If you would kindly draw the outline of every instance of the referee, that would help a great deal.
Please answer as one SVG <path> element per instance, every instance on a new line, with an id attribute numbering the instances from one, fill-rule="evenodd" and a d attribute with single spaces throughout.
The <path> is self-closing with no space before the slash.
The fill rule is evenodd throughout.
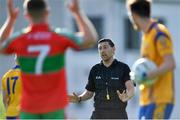
<path id="1" fill-rule="evenodd" d="M 95 92 L 94 101 L 94 107 L 95 109 L 92 114 L 91 119 L 127 119 L 128 117 L 126 111 L 127 101 L 133 97 L 134 95 L 134 87 L 133 83 L 130 79 L 129 73 L 130 71 L 129 66 L 124 63 L 121 62 L 114 59 L 115 50 L 115 46 L 111 39 L 102 39 L 98 41 L 98 47 L 99 53 L 102 59 L 102 61 L 94 66 L 92 68 L 89 75 L 88 82 L 86 86 L 86 90 L 81 95 L 77 96 L 74 92 L 73 95 L 69 95 L 70 102 L 75 102 L 75 103 L 88 100 L 89 99 L 93 97 L 93 96 Z"/>

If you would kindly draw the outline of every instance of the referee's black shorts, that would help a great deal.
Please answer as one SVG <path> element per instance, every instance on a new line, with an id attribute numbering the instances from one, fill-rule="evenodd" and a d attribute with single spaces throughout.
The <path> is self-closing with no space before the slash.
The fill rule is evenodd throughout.
<path id="1" fill-rule="evenodd" d="M 123 111 L 119 110 L 114 110 L 110 109 L 112 110 L 97 110 L 93 111 L 91 118 L 92 119 L 128 119 L 127 114 L 127 113 L 124 109 Z"/>

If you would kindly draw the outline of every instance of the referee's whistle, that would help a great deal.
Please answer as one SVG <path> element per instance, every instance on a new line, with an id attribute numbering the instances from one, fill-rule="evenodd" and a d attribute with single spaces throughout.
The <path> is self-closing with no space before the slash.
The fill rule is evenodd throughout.
<path id="1" fill-rule="evenodd" d="M 108 93 L 106 96 L 107 100 L 110 100 L 110 97 Z"/>

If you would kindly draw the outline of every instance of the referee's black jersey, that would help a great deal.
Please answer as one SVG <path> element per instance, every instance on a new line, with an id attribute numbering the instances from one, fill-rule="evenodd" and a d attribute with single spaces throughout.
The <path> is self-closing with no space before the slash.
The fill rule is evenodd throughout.
<path id="1" fill-rule="evenodd" d="M 125 82 L 131 79 L 129 75 L 130 69 L 127 64 L 120 62 L 115 59 L 112 64 L 108 67 L 104 66 L 104 65 L 102 62 L 93 66 L 90 72 L 87 85 L 86 84 L 86 89 L 89 91 L 95 92 L 94 101 L 94 105 L 95 109 L 114 109 L 125 110 L 126 106 L 127 106 L 127 102 L 122 102 L 119 98 L 116 91 L 119 90 L 122 94 L 123 90 L 126 90 Z M 109 99 L 108 97 L 107 95 L 109 95 Z"/>

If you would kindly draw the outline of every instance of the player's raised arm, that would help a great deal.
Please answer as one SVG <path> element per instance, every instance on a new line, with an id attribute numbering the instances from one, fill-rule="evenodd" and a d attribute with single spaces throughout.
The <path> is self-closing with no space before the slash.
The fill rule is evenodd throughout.
<path id="1" fill-rule="evenodd" d="M 12 31 L 14 25 L 16 20 L 19 13 L 19 9 L 18 8 L 14 8 L 13 1 L 14 0 L 7 0 L 8 15 L 7 19 L 4 24 L 0 30 L 0 45 L 3 41 L 3 40 L 7 39 Z"/>
<path id="2" fill-rule="evenodd" d="M 72 13 L 75 19 L 79 29 L 78 35 L 83 37 L 83 41 L 81 45 L 81 48 L 89 48 L 95 45 L 98 38 L 97 36 L 98 36 L 95 28 L 88 18 L 83 12 L 80 8 L 79 5 L 79 1 L 77 0 L 72 0 L 72 1 L 68 6 L 69 9 Z"/>

